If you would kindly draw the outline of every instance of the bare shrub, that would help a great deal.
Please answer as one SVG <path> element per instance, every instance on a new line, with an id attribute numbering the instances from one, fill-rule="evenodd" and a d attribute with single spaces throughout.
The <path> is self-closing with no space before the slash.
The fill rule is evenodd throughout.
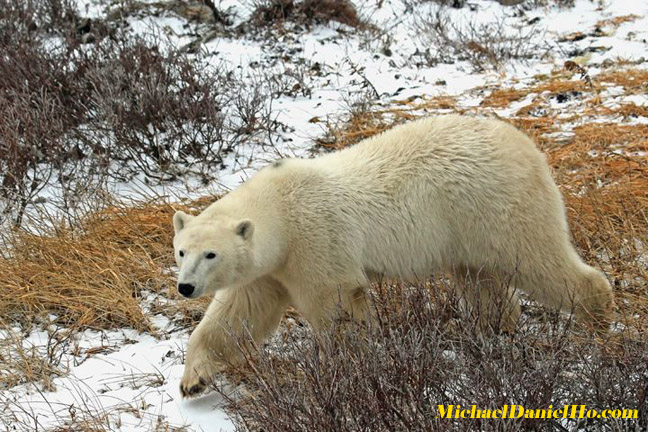
<path id="1" fill-rule="evenodd" d="M 78 17 L 70 3 L 60 0 L 36 1 L 2 0 L 4 6 L 0 12 L 0 48 L 5 54 L 0 59 L 0 115 L 4 119 L 0 126 L 0 212 L 19 226 L 26 209 L 47 185 L 58 185 L 60 197 L 48 196 L 61 202 L 51 203 L 67 209 L 100 194 L 107 177 L 123 181 L 142 175 L 152 183 L 174 180 L 181 174 L 196 174 L 205 182 L 210 180 L 215 167 L 222 166 L 224 156 L 245 140 L 262 139 L 272 141 L 273 135 L 281 126 L 270 114 L 273 83 L 260 79 L 251 84 L 242 76 L 222 66 L 212 66 L 153 37 L 136 37 L 125 34 L 105 23 L 93 25 L 101 30 L 101 38 L 84 45 L 79 37 L 79 23 L 88 21 Z M 241 96 L 240 87 L 249 87 L 249 97 Z"/>
<path id="2" fill-rule="evenodd" d="M 36 42 L 7 36 L 0 38 L 5 43 L 1 47 L 5 54 L 0 59 L 0 73 L 3 77 L 0 87 L 0 111 L 3 121 L 0 125 L 0 169 L 2 173 L 0 196 L 24 209 L 27 202 L 65 162 L 74 157 L 73 148 L 67 139 L 67 134 L 81 123 L 86 109 L 83 105 L 84 96 L 88 96 L 88 90 L 83 83 L 84 68 L 75 68 L 69 64 L 75 60 L 71 51 L 57 50 L 50 54 Z M 13 30 L 3 26 L 0 34 L 5 35 Z"/>
<path id="3" fill-rule="evenodd" d="M 45 1 L 29 0 L 19 2 L 15 0 L 0 0 L 0 23 L 1 29 L 0 34 L 2 43 L 6 44 L 8 39 L 29 39 L 43 33 L 62 36 L 68 35 L 73 29 L 70 25 L 77 19 L 76 8 L 76 2 L 69 0 L 49 0 Z"/>
<path id="4" fill-rule="evenodd" d="M 362 23 L 354 6 L 349 0 L 255 0 L 253 4 L 254 11 L 251 17 L 251 21 L 254 25 L 259 26 L 280 25 L 285 21 L 292 21 L 299 24 L 309 25 L 331 21 L 336 21 L 354 27 L 360 27 Z"/>
<path id="5" fill-rule="evenodd" d="M 519 28 L 515 29 L 503 18 L 497 21 L 479 24 L 471 22 L 462 25 L 458 25 L 450 20 L 444 7 L 440 6 L 419 17 L 415 23 L 415 29 L 418 38 L 424 49 L 424 55 L 430 65 L 441 63 L 453 63 L 455 59 L 468 62 L 477 71 L 502 68 L 509 60 L 527 60 L 541 54 L 541 48 L 536 40 L 537 30 L 533 27 L 526 29 Z"/>
<path id="6" fill-rule="evenodd" d="M 103 54 L 103 64 L 91 72 L 89 79 L 93 85 L 92 102 L 97 111 L 92 121 L 98 130 L 105 125 L 115 141 L 99 151 L 111 154 L 111 159 L 134 162 L 136 170 L 152 177 L 166 174 L 170 180 L 176 175 L 180 165 L 187 166 L 196 161 L 204 161 L 214 165 L 222 163 L 222 151 L 226 142 L 225 110 L 224 106 L 228 101 L 221 92 L 221 71 L 204 73 L 210 69 L 195 59 L 190 61 L 185 55 L 174 51 L 164 52 L 144 41 L 135 39 L 116 48 L 109 46 Z"/>
<path id="7" fill-rule="evenodd" d="M 565 405 L 582 404 L 598 410 L 621 408 L 638 410 L 641 419 L 616 421 L 600 419 L 562 419 L 560 424 L 571 430 L 604 430 L 637 431 L 646 423 L 646 405 L 644 393 L 648 380 L 647 346 L 645 336 L 617 335 L 602 343 L 586 335 L 558 314 L 550 314 L 541 321 L 527 316 L 513 335 L 486 335 L 478 331 L 474 321 L 457 308 L 458 300 L 451 285 L 441 280 L 414 287 L 383 284 L 378 287 L 375 303 L 376 317 L 365 329 L 352 323 L 337 323 L 329 332 L 297 338 L 288 337 L 247 356 L 247 366 L 241 370 L 246 393 L 236 396 L 221 390 L 239 430 L 290 431 L 315 430 L 358 431 L 395 431 L 500 430 L 508 431 L 553 430 L 558 423 L 553 419 L 439 419 L 439 405 L 459 405 L 463 408 L 500 409 L 505 405 L 520 405 L 527 409 L 561 408 Z"/>

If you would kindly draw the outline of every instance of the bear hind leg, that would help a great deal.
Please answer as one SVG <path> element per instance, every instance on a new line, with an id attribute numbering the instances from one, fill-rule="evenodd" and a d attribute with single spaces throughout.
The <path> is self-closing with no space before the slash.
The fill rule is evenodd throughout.
<path id="1" fill-rule="evenodd" d="M 579 261 L 571 263 L 569 268 L 564 265 L 553 271 L 546 271 L 542 274 L 528 274 L 522 273 L 517 277 L 520 281 L 520 288 L 530 295 L 533 299 L 542 303 L 574 314 L 579 321 L 589 326 L 597 332 L 605 333 L 609 327 L 612 317 L 614 305 L 613 293 L 609 283 L 602 272 Z"/>

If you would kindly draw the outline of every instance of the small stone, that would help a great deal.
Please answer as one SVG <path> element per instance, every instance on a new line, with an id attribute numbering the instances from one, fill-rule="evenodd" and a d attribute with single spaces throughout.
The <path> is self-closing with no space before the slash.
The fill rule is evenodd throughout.
<path id="1" fill-rule="evenodd" d="M 90 32 L 92 24 L 92 20 L 89 18 L 82 18 L 77 24 L 75 28 L 77 34 L 82 35 L 80 34 L 85 34 Z"/>
<path id="2" fill-rule="evenodd" d="M 602 67 L 605 68 L 609 68 L 615 65 L 615 63 L 613 60 L 609 59 L 605 59 L 601 64 Z"/>
<path id="3" fill-rule="evenodd" d="M 96 38 L 94 34 L 90 33 L 86 33 L 81 36 L 81 43 L 83 44 L 87 44 L 94 43 L 96 40 Z"/>

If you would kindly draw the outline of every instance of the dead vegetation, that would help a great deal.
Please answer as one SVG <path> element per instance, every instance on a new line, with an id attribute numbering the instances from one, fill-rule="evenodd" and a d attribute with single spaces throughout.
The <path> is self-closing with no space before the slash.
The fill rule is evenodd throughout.
<path id="1" fill-rule="evenodd" d="M 569 431 L 639 431 L 646 426 L 648 411 L 645 390 L 648 380 L 646 339 L 625 333 L 616 335 L 604 341 L 593 339 L 572 323 L 559 316 L 528 305 L 515 334 L 485 336 L 475 329 L 479 327 L 459 307 L 453 284 L 442 278 L 415 287 L 385 283 L 377 286 L 374 304 L 377 318 L 368 324 L 368 329 L 341 322 L 324 334 L 290 336 L 268 348 L 246 353 L 247 364 L 234 372 L 243 379 L 244 395 L 221 394 L 228 400 L 230 412 L 241 430 L 288 431 L 318 430 L 361 431 L 463 431 L 467 430 L 504 431 L 555 430 L 555 419 L 441 419 L 437 405 L 460 405 L 465 408 L 496 409 L 513 404 L 534 409 L 580 404 L 599 410 L 613 408 L 637 410 L 639 420 L 569 419 L 560 422 Z"/>
<path id="2" fill-rule="evenodd" d="M 273 343 L 249 354 L 247 367 L 231 371 L 232 377 L 247 389 L 245 394 L 229 398 L 229 410 L 241 429 L 253 430 L 310 430 L 464 430 L 468 427 L 484 430 L 542 430 L 553 427 L 551 422 L 512 421 L 507 423 L 445 421 L 435 418 L 437 404 L 481 405 L 490 408 L 509 403 L 535 408 L 582 402 L 596 409 L 619 408 L 637 409 L 641 418 L 633 423 L 604 423 L 595 419 L 569 425 L 574 430 L 639 430 L 646 425 L 646 407 L 648 318 L 646 246 L 642 240 L 648 238 L 648 179 L 645 157 L 648 141 L 648 127 L 600 121 L 572 127 L 568 118 L 513 116 L 508 120 L 539 138 L 565 197 L 574 241 L 587 262 L 606 271 L 616 289 L 618 328 L 604 340 L 595 339 L 565 318 L 531 303 L 524 306 L 524 317 L 516 334 L 487 337 L 477 334 L 458 302 L 451 279 L 439 277 L 416 287 L 386 282 L 375 287 L 378 320 L 370 334 L 351 325 L 316 337 L 289 318 Z M 21 323 L 26 330 L 44 314 L 55 313 L 58 323 L 75 329 L 128 327 L 154 332 L 140 306 L 142 292 L 157 292 L 173 298 L 170 245 L 172 233 L 170 221 L 174 206 L 147 203 L 134 207 L 112 205 L 86 215 L 73 227 L 64 223 L 37 235 L 18 231 L 4 241 L 12 245 L 0 261 L 0 272 L 13 275 L 3 280 L 0 292 L 0 316 L 5 323 Z M 386 108 L 369 109 L 367 104 L 349 114 L 348 124 L 329 125 L 332 142 L 321 144 L 331 148 L 343 147 L 380 132 L 397 123 L 431 112 L 471 112 L 455 99 L 440 97 L 426 99 L 412 98 Z M 28 348 L 2 374 L 4 387 L 36 379 L 44 383 L 58 371 L 55 354 L 67 338 L 53 338 L 52 361 Z M 203 304 L 192 302 L 151 305 L 151 313 L 162 313 L 189 327 L 201 318 Z M 519 92 L 563 91 L 573 84 L 558 83 L 555 77 Z M 636 83 L 618 71 L 612 76 L 632 89 Z M 561 127 L 572 133 L 558 142 L 551 137 Z M 195 211 L 210 201 L 191 203 Z M 587 116 L 603 116 L 602 110 L 592 110 Z"/>
<path id="3" fill-rule="evenodd" d="M 122 21 L 94 21 L 81 17 L 71 1 L 48 0 L 41 2 L 0 0 L 0 48 L 6 55 L 0 57 L 0 118 L 0 217 L 20 226 L 27 207 L 33 205 L 43 190 L 55 184 L 62 189 L 56 194 L 49 194 L 50 205 L 72 210 L 79 202 L 96 200 L 108 180 L 128 181 L 141 175 L 152 185 L 175 180 L 180 176 L 196 176 L 207 182 L 226 156 L 244 142 L 273 138 L 282 125 L 271 115 L 272 84 L 264 79 L 243 83 L 240 74 L 221 65 L 213 65 L 169 44 L 158 34 L 136 36 L 125 32 Z M 243 95 L 236 90 L 243 86 L 252 88 Z M 92 40 L 83 39 L 94 31 Z"/>
<path id="4" fill-rule="evenodd" d="M 0 258 L 0 273 L 12 276 L 3 279 L 0 288 L 0 322 L 18 324 L 27 331 L 47 314 L 55 314 L 55 324 L 74 329 L 92 328 L 97 329 L 131 328 L 154 333 L 147 314 L 141 309 L 142 292 L 162 293 L 172 298 L 176 297 L 171 269 L 173 259 L 170 249 L 173 232 L 171 218 L 176 208 L 187 208 L 183 206 L 173 207 L 167 204 L 143 204 L 134 208 L 115 204 L 86 215 L 79 225 L 72 227 L 64 222 L 52 229 L 44 228 L 38 233 L 16 230 L 2 240 L 11 246 Z M 204 303 L 184 302 L 165 308 L 156 305 L 156 312 L 166 312 L 173 320 L 184 306 L 188 315 L 195 317 L 194 309 L 200 310 Z M 205 206 L 205 200 L 191 205 Z"/>
<path id="5" fill-rule="evenodd" d="M 481 337 L 458 307 L 452 284 L 442 277 L 413 288 L 390 282 L 377 286 L 375 333 L 351 327 L 317 337 L 283 326 L 281 341 L 252 354 L 245 369 L 232 371 L 247 388 L 247 397 L 230 399 L 230 411 L 240 429 L 263 430 L 555 430 L 563 426 L 551 421 L 487 422 L 443 421 L 435 418 L 436 404 L 475 404 L 492 409 L 510 402 L 536 408 L 583 402 L 597 409 L 617 408 L 639 409 L 639 421 L 608 423 L 595 420 L 567 424 L 570 430 L 638 431 L 647 428 L 648 360 L 648 265 L 648 172 L 645 155 L 648 150 L 648 129 L 645 125 L 623 124 L 634 117 L 646 117 L 645 108 L 631 103 L 605 106 L 602 92 L 609 86 L 620 86 L 626 95 L 647 93 L 648 71 L 621 68 L 602 72 L 587 83 L 577 70 L 561 70 L 549 77 L 535 77 L 531 84 L 490 91 L 478 108 L 465 108 L 455 97 L 413 98 L 390 107 L 353 109 L 343 123 L 324 121 L 329 135 L 319 144 L 330 149 L 342 148 L 390 128 L 394 124 L 430 113 L 494 113 L 530 96 L 533 100 L 505 118 L 534 137 L 548 157 L 565 198 L 574 241 L 587 261 L 605 270 L 614 286 L 617 299 L 619 330 L 604 341 L 591 338 L 564 318 L 530 304 L 526 306 L 518 334 Z M 20 328 L 0 346 L 0 387 L 5 388 L 38 380 L 46 386 L 60 372 L 57 359 L 71 332 L 87 328 L 131 328 L 156 333 L 141 306 L 143 293 L 152 292 L 175 298 L 171 250 L 171 217 L 176 205 L 151 203 L 129 206 L 111 203 L 74 221 L 58 221 L 37 233 L 16 230 L 2 238 L 6 247 L 0 261 L 0 324 Z M 73 98 L 96 101 L 86 87 L 77 92 L 77 75 L 66 76 L 50 58 L 40 59 L 25 51 L 17 58 L 33 82 L 47 84 L 46 75 L 53 72 L 56 83 L 70 84 L 73 95 L 45 86 L 44 94 L 19 86 L 11 74 L 15 63 L 0 63 L 9 78 L 2 83 L 23 94 L 22 106 L 9 90 L 0 94 L 13 110 L 0 128 L 4 144 L 3 163 L 15 163 L 9 171 L 28 193 L 39 186 L 27 173 L 43 157 L 64 155 L 64 160 L 87 159 L 87 152 L 59 146 L 70 127 L 64 110 L 84 110 Z M 147 78 L 165 79 L 166 69 L 157 67 L 161 53 L 143 45 L 137 57 L 154 61 L 135 65 L 125 49 L 113 64 L 119 67 L 96 75 L 111 89 L 102 100 L 124 142 L 138 142 L 130 158 L 154 148 L 146 163 L 169 167 L 171 150 L 159 145 L 159 134 L 149 135 L 133 113 L 137 106 L 157 107 L 159 102 L 172 113 L 191 108 L 187 113 L 201 119 L 199 106 L 176 105 L 155 87 L 146 87 Z M 150 314 L 163 313 L 189 328 L 201 318 L 204 302 L 151 303 Z M 70 328 L 68 333 L 52 333 L 45 352 L 21 345 L 23 333 L 35 328 L 49 314 L 55 315 L 55 323 Z M 575 125 L 573 116 L 560 117 L 547 108 L 549 100 L 561 98 L 582 102 L 582 115 L 599 121 Z M 42 146 L 45 152 L 15 159 L 20 147 L 14 136 Z M 198 143 L 178 134 L 179 146 L 187 156 L 205 151 Z M 75 423 L 77 430 L 101 430 L 99 416 Z M 168 117 L 148 118 L 164 132 L 180 126 Z M 253 127 L 262 116 L 243 102 L 239 104 Z M 194 91 L 208 98 L 211 91 L 190 81 L 182 98 Z M 73 19 L 57 12 L 47 22 L 69 26 Z M 19 34 L 36 37 L 30 20 L 14 20 L 24 25 Z M 259 17 L 269 25 L 296 17 L 289 15 Z M 469 46 L 482 63 L 498 57 Z M 140 101 L 127 100 L 128 92 L 144 86 Z M 311 10 L 311 18 L 343 21 Z M 36 127 L 27 135 L 22 134 L 25 118 Z M 0 9 L 0 15 L 16 9 L 18 2 L 0 2 L 15 9 Z M 192 73 L 180 64 L 174 73 Z M 14 30 L 2 32 L 4 44 Z M 221 149 L 214 146 L 212 156 L 217 158 Z M 569 133 L 556 139 L 555 134 L 564 130 Z M 189 205 L 201 208 L 208 200 Z M 17 112 L 23 120 L 11 123 Z M 121 75 L 127 69 L 135 78 Z M 5 192 L 15 185 L 4 183 Z M 265 5 L 289 4 L 273 1 Z"/>
<path id="6" fill-rule="evenodd" d="M 254 10 L 250 20 L 253 25 L 258 27 L 273 26 L 280 26 L 287 22 L 309 26 L 315 24 L 333 21 L 353 27 L 361 27 L 363 24 L 353 4 L 347 0 L 253 0 Z"/>
<path id="7" fill-rule="evenodd" d="M 49 331 L 47 341 L 43 346 L 36 346 L 27 342 L 23 334 L 4 324 L 4 320 L 0 320 L 0 333 L 1 337 L 0 342 L 0 388 L 7 389 L 24 383 L 37 382 L 45 391 L 55 391 L 52 381 L 56 377 L 61 376 L 66 372 L 60 364 L 61 357 L 65 350 L 69 349 L 68 338 L 71 333 L 69 330 Z"/>
<path id="8" fill-rule="evenodd" d="M 532 26 L 515 28 L 503 18 L 498 21 L 483 23 L 476 23 L 472 21 L 459 25 L 450 19 L 445 4 L 420 15 L 415 23 L 414 30 L 415 36 L 421 43 L 424 57 L 429 67 L 441 63 L 453 63 L 457 60 L 468 62 L 476 72 L 493 69 L 500 69 L 508 62 L 512 60 L 526 60 L 543 55 L 543 49 L 538 38 L 539 32 Z"/>

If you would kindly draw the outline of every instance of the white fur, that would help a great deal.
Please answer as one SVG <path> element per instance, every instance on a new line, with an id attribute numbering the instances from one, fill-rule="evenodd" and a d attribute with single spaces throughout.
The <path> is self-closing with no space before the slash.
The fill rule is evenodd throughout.
<path id="1" fill-rule="evenodd" d="M 551 306 L 571 310 L 586 321 L 605 327 L 612 307 L 612 292 L 603 274 L 582 261 L 570 241 L 564 206 L 544 156 L 527 136 L 504 122 L 451 115 L 427 118 L 401 125 L 352 147 L 314 159 L 286 159 L 266 168 L 194 218 L 179 212 L 174 219 L 176 256 L 181 249 L 188 253 L 180 262 L 179 282 L 196 284 L 196 295 L 216 293 L 216 297 L 205 318 L 191 338 L 183 389 L 191 389 L 201 374 L 192 372 L 189 364 L 192 351 L 216 350 L 216 358 L 231 358 L 222 327 L 240 329 L 242 317 L 261 339 L 274 330 L 286 305 L 292 305 L 316 327 L 325 323 L 339 302 L 352 315 L 361 317 L 364 312 L 364 293 L 369 284 L 367 274 L 418 280 L 439 271 L 450 270 L 479 283 L 480 292 L 465 295 L 476 306 L 485 299 L 511 297 L 510 314 L 499 324 L 513 328 L 520 310 L 515 297 L 500 281 L 512 276 L 514 285 L 537 300 Z M 237 233 L 237 227 L 246 220 L 252 230 L 246 238 Z M 218 258 L 206 264 L 205 255 L 209 250 L 218 254 Z"/>

